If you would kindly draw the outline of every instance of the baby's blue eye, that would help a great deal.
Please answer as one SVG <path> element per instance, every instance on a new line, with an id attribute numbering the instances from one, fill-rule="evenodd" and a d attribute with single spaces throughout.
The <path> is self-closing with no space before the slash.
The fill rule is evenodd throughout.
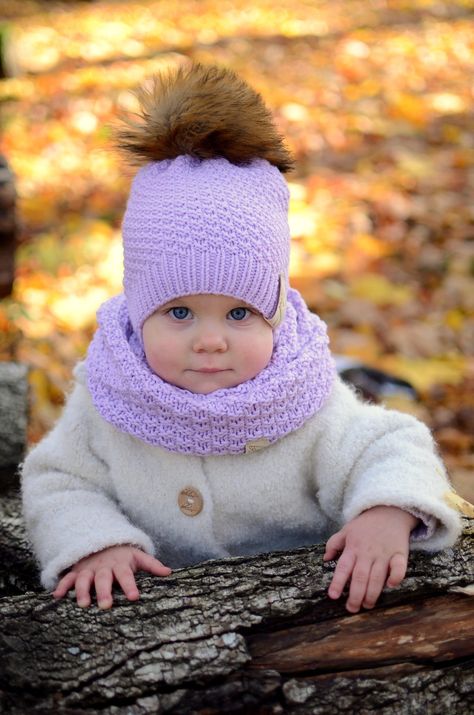
<path id="1" fill-rule="evenodd" d="M 171 309 L 172 316 L 179 320 L 183 320 L 187 318 L 189 313 L 189 309 L 185 307 L 175 307 Z"/>
<path id="2" fill-rule="evenodd" d="M 248 309 L 241 307 L 237 307 L 239 308 L 232 309 L 229 313 L 233 320 L 237 320 L 238 321 L 242 320 L 246 317 L 248 313 Z"/>

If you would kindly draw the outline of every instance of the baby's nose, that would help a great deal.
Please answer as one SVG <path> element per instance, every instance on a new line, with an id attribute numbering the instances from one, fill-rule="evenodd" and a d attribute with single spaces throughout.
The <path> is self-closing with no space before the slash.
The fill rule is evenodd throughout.
<path id="1" fill-rule="evenodd" d="M 227 350 L 227 342 L 225 337 L 221 331 L 212 331 L 207 330 L 199 333 L 194 342 L 194 350 L 197 352 L 215 352 Z"/>

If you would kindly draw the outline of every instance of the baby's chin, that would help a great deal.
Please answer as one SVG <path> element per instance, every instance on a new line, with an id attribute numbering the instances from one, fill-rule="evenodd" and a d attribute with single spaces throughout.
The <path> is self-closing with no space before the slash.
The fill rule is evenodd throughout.
<path id="1" fill-rule="evenodd" d="M 234 379 L 229 378 L 225 379 L 219 379 L 211 375 L 210 375 L 203 380 L 196 381 L 188 380 L 182 385 L 183 389 L 186 389 L 196 394 L 202 394 L 207 395 L 222 389 L 234 387 L 241 383 L 240 381 L 234 377 Z"/>
<path id="2" fill-rule="evenodd" d="M 204 374 L 189 373 L 176 383 L 178 387 L 189 391 L 193 393 L 207 395 L 222 389 L 234 387 L 244 381 L 237 376 L 234 371 L 229 370 L 222 373 L 208 374 Z"/>

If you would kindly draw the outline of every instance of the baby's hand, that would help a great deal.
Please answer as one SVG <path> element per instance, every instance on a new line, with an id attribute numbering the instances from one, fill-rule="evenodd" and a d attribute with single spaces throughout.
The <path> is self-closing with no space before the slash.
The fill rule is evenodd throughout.
<path id="1" fill-rule="evenodd" d="M 417 519 L 409 513 L 396 507 L 377 506 L 362 513 L 329 538 L 323 560 L 332 560 L 340 553 L 338 561 L 328 593 L 329 597 L 333 599 L 339 598 L 346 583 L 350 580 L 350 589 L 346 607 L 352 614 L 358 612 L 361 606 L 365 608 L 373 608 L 385 584 L 391 587 L 398 586 L 405 576 L 408 559 L 410 533 L 417 523 Z"/>
<path id="2" fill-rule="evenodd" d="M 112 593 L 112 585 L 115 579 L 120 585 L 126 597 L 130 600 L 138 600 L 139 592 L 134 579 L 134 573 L 139 570 L 146 571 L 157 576 L 168 576 L 172 570 L 150 555 L 135 547 L 128 545 L 116 545 L 83 558 L 75 564 L 71 568 L 60 580 L 53 594 L 54 598 L 62 598 L 70 589 L 75 588 L 78 606 L 85 607 L 91 605 L 90 589 L 94 583 L 99 608 L 105 609 L 111 607 L 113 602 Z"/>

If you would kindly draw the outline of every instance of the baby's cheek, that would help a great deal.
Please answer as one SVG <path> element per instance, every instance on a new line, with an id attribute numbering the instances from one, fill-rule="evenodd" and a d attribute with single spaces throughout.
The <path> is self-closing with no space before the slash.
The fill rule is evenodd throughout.
<path id="1" fill-rule="evenodd" d="M 156 344 L 145 350 L 147 361 L 151 369 L 157 374 L 163 377 L 168 373 L 173 364 L 172 354 L 173 355 L 172 345 Z"/>
<path id="2" fill-rule="evenodd" d="M 263 335 L 258 339 L 252 339 L 247 343 L 245 353 L 245 361 L 249 371 L 256 375 L 266 367 L 270 361 L 273 350 L 273 343 L 272 336 Z"/>
<path id="3" fill-rule="evenodd" d="M 160 366 L 159 362 L 156 357 L 154 351 L 146 350 L 145 353 L 148 365 L 154 373 L 159 374 L 160 370 Z"/>

